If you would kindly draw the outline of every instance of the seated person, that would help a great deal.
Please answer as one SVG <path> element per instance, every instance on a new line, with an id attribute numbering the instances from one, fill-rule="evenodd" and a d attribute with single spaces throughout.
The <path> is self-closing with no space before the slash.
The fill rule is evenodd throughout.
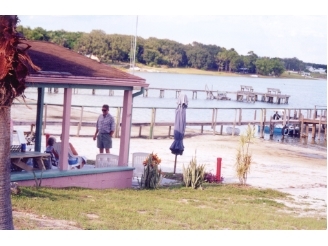
<path id="1" fill-rule="evenodd" d="M 72 156 L 70 156 L 70 152 L 71 153 L 76 156 L 80 157 L 82 160 L 82 165 L 79 167 L 77 168 L 82 168 L 86 162 L 87 160 L 85 156 L 79 156 L 78 152 L 76 150 L 73 145 L 69 142 L 69 150 L 70 148 L 69 154 L 69 158 L 72 158 Z"/>
<path id="2" fill-rule="evenodd" d="M 50 153 L 51 155 L 50 159 L 51 161 L 52 166 L 58 166 L 59 155 L 58 154 L 55 150 L 54 148 L 54 144 L 56 141 L 57 140 L 53 137 L 49 137 L 47 141 L 47 146 L 45 151 L 46 153 Z"/>
<path id="3" fill-rule="evenodd" d="M 74 159 L 75 161 L 77 157 L 78 158 L 78 162 L 82 164 L 76 168 L 81 169 L 87 161 L 87 158 L 84 156 L 79 156 L 78 152 L 77 152 L 72 143 L 69 142 L 68 157 L 70 163 L 71 159 L 74 163 Z M 56 143 L 57 147 L 54 149 L 59 149 L 59 144 L 60 146 L 61 142 Z M 62 139 L 61 135 L 60 138 L 61 139 Z"/>

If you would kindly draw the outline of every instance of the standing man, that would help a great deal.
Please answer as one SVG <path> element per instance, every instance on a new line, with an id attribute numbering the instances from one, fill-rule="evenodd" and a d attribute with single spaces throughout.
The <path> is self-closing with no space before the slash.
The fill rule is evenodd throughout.
<path id="1" fill-rule="evenodd" d="M 278 113 L 278 112 L 277 110 L 273 116 L 274 121 L 275 120 L 279 120 L 281 117 Z"/>
<path id="2" fill-rule="evenodd" d="M 100 153 L 103 153 L 104 148 L 106 152 L 106 153 L 110 153 L 110 148 L 112 148 L 112 137 L 115 130 L 115 121 L 112 115 L 109 114 L 109 106 L 105 104 L 102 107 L 102 114 L 98 118 L 96 125 L 96 131 L 93 140 L 96 140 L 97 137 L 97 146 L 99 149 Z"/>

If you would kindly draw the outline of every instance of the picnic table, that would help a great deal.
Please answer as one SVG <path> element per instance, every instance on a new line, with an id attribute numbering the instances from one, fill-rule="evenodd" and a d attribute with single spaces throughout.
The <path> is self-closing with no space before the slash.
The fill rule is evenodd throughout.
<path id="1" fill-rule="evenodd" d="M 27 151 L 25 152 L 11 152 L 10 155 L 11 162 L 16 166 L 28 172 L 31 171 L 33 172 L 34 178 L 36 182 L 36 186 L 41 186 L 42 176 L 43 170 L 45 170 L 46 169 L 43 162 L 43 158 L 47 157 L 51 154 L 47 153 L 45 153 L 34 151 Z M 38 168 L 34 168 L 33 166 L 27 165 L 27 161 L 31 158 L 34 159 L 37 163 L 38 164 Z M 38 182 L 34 170 L 41 170 L 41 174 L 40 181 Z"/>

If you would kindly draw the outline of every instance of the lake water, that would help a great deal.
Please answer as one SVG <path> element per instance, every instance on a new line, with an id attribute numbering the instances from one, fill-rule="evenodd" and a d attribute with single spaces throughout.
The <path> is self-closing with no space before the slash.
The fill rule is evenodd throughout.
<path id="1" fill-rule="evenodd" d="M 233 121 L 235 117 L 236 110 L 230 108 L 243 108 L 243 120 L 253 119 L 255 110 L 250 108 L 267 108 L 267 117 L 273 114 L 276 109 L 295 109 L 304 108 L 313 109 L 317 105 L 326 107 L 327 103 L 327 80 L 288 79 L 270 78 L 238 77 L 233 77 L 202 75 L 138 72 L 134 75 L 144 78 L 149 85 L 149 88 L 162 88 L 179 89 L 188 96 L 189 101 L 187 112 L 187 121 L 212 121 L 212 108 L 223 108 L 218 111 L 218 120 Z M 164 107 L 170 109 L 158 109 L 156 115 L 156 122 L 170 121 L 174 121 L 176 104 L 176 91 L 165 91 L 165 98 L 159 98 L 159 90 L 150 90 L 148 92 L 148 97 L 139 96 L 134 99 L 133 104 L 134 106 L 132 118 L 133 122 L 150 122 L 151 116 L 151 107 Z M 231 99 L 230 101 L 206 99 L 206 94 L 203 92 L 197 94 L 197 99 L 192 99 L 192 92 L 182 90 L 204 90 L 207 86 L 210 90 L 225 91 L 231 91 L 235 92 L 239 90 L 241 85 L 252 86 L 255 92 L 266 92 L 268 88 L 277 88 L 281 90 L 281 94 L 285 94 L 290 95 L 288 104 L 271 104 L 263 102 L 248 103 L 244 102 L 238 102 L 235 100 L 236 94 L 227 94 Z M 106 104 L 110 105 L 110 110 L 111 114 L 116 115 L 116 111 L 115 107 L 121 107 L 123 91 L 114 91 L 114 96 L 109 96 L 109 91 L 105 90 L 97 90 L 96 95 L 92 95 L 91 90 L 87 90 L 79 89 L 78 94 L 74 94 L 72 100 L 73 105 L 94 106 L 96 107 L 87 109 L 95 112 L 100 112 L 101 105 Z M 63 91 L 59 90 L 58 94 L 45 93 L 45 103 L 62 104 L 63 100 Z M 37 99 L 36 88 L 29 88 L 24 92 L 28 98 Z M 259 118 L 260 110 L 257 113 Z"/>

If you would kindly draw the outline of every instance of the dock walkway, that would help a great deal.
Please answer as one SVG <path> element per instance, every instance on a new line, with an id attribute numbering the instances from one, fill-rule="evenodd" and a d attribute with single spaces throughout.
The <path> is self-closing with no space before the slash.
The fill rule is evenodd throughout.
<path id="1" fill-rule="evenodd" d="M 206 86 L 204 90 L 198 89 L 183 89 L 161 88 L 153 88 L 149 87 L 144 89 L 143 97 L 149 97 L 149 91 L 154 90 L 159 91 L 159 98 L 165 98 L 165 91 L 175 91 L 175 98 L 178 98 L 181 92 L 191 92 L 193 100 L 197 99 L 199 93 L 205 93 L 207 99 L 214 100 L 212 99 L 221 100 L 231 100 L 231 97 L 228 97 L 229 94 L 236 95 L 236 101 L 243 102 L 254 103 L 258 101 L 275 104 L 288 104 L 289 99 L 291 95 L 281 94 L 280 89 L 272 88 L 267 88 L 267 92 L 255 92 L 252 86 L 240 85 L 241 89 L 237 91 L 228 91 L 220 90 L 222 91 L 214 90 L 210 89 Z M 109 96 L 114 96 L 114 90 L 109 90 Z M 97 90 L 93 89 L 91 94 L 95 95 Z M 73 93 L 77 94 L 79 89 L 74 89 Z M 47 92 L 52 93 L 52 88 L 49 88 Z M 58 89 L 54 89 L 54 93 L 58 93 Z"/>
<path id="2" fill-rule="evenodd" d="M 225 91 L 211 90 L 207 87 L 203 90 L 178 89 L 158 88 L 145 88 L 143 96 L 148 98 L 148 90 L 158 90 L 160 99 L 165 97 L 165 91 L 175 91 L 175 98 L 178 98 L 182 91 L 187 92 L 192 92 L 192 99 L 197 99 L 197 93 L 206 93 L 206 99 L 229 100 L 231 99 L 226 94 L 231 94 L 236 95 L 236 101 L 243 102 L 250 102 L 254 103 L 258 101 L 275 104 L 288 104 L 289 99 L 291 95 L 281 94 L 280 89 L 274 88 L 267 88 L 267 92 L 255 92 L 252 86 L 241 85 L 241 89 L 238 91 Z"/>
<path id="3" fill-rule="evenodd" d="M 211 118 L 203 119 L 199 121 L 186 121 L 187 129 L 201 127 L 197 134 L 204 134 L 206 126 L 206 133 L 213 134 L 223 134 L 223 126 L 232 126 L 232 128 L 249 125 L 259 125 L 261 129 L 260 136 L 264 137 L 264 127 L 268 125 L 277 124 L 292 124 L 301 128 L 301 137 L 308 136 L 310 128 L 318 129 L 318 132 L 323 130 L 326 137 L 327 119 L 327 108 L 302 109 L 260 108 L 194 108 L 190 107 L 187 111 L 197 113 L 199 110 L 208 111 L 207 115 L 212 112 Z M 155 135 L 159 136 L 155 129 L 161 129 L 160 137 L 173 137 L 174 120 L 165 122 L 156 120 L 156 114 L 164 109 L 166 114 L 172 111 L 173 116 L 175 113 L 175 108 L 156 107 L 133 107 L 137 109 L 150 110 L 149 119 L 142 122 L 136 122 L 132 121 L 132 129 L 135 134 L 130 137 L 145 137 L 151 139 L 155 138 Z M 84 106 L 72 105 L 71 131 L 70 134 L 74 136 L 86 136 L 82 128 L 95 128 L 95 122 L 98 116 L 97 113 L 90 112 L 89 108 L 100 107 L 98 106 Z M 42 129 L 42 134 L 49 133 L 48 126 L 56 126 L 60 135 L 62 105 L 56 104 L 44 104 L 44 111 Z M 35 116 L 27 112 L 25 104 L 13 104 L 12 109 L 12 115 L 14 126 L 24 126 L 28 132 L 31 125 L 35 124 Z M 114 116 L 118 127 L 120 124 L 122 107 L 113 108 L 113 112 L 116 108 L 116 116 Z M 272 112 L 277 111 L 283 111 L 282 118 L 278 120 L 273 120 Z M 120 137 L 119 126 L 113 136 L 117 138 Z M 27 105 L 34 111 L 36 110 L 36 103 Z M 316 137 L 315 133 L 312 132 L 312 138 Z M 169 129 L 163 132 L 163 128 Z"/>

